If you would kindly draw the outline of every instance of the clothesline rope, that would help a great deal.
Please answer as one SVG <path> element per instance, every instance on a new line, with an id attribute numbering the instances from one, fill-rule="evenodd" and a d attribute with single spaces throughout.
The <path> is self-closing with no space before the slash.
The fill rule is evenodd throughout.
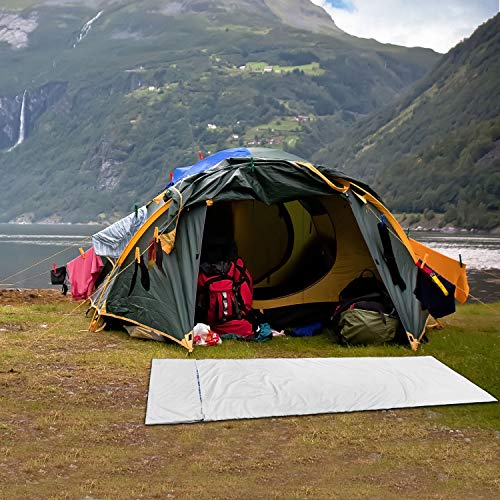
<path id="1" fill-rule="evenodd" d="M 3 277 L 5 278 L 0 279 L 0 282 L 6 282 L 12 278 L 17 276 L 41 264 L 51 260 L 55 257 L 63 253 L 64 253 L 73 248 L 76 248 L 80 246 L 91 239 L 91 235 L 67 247 L 62 250 L 55 253 L 42 260 L 38 261 L 31 265 L 9 276 Z"/>
<path id="2" fill-rule="evenodd" d="M 38 342 L 52 332 L 59 326 L 69 317 L 73 316 L 75 312 L 81 308 L 89 302 L 89 299 L 83 300 L 68 313 L 62 316 L 61 319 L 54 324 L 46 330 L 41 333 L 34 339 L 26 344 L 28 349 L 34 346 Z M 94 293 L 98 293 L 105 283 L 102 283 L 97 289 Z M 133 262 L 127 266 L 121 271 L 117 275 L 126 270 Z"/>
<path id="3" fill-rule="evenodd" d="M 10 286 L 14 286 L 19 284 L 25 281 L 37 278 L 45 275 L 46 276 L 47 275 L 47 271 L 45 269 L 44 271 L 38 274 L 25 277 L 21 279 L 8 284 Z"/>

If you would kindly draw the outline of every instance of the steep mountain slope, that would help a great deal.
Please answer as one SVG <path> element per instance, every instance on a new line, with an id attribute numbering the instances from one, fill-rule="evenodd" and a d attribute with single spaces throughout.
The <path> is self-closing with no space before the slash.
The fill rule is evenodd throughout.
<path id="1" fill-rule="evenodd" d="M 161 189 L 173 167 L 196 161 L 198 148 L 206 152 L 242 144 L 261 144 L 293 149 L 308 124 L 331 115 L 341 130 L 357 115 L 367 114 L 392 101 L 429 69 L 439 56 L 429 50 L 403 48 L 351 37 L 340 31 L 324 11 L 305 0 L 134 0 L 65 0 L 23 1 L 23 10 L 11 10 L 19 2 L 0 0 L 0 176 L 0 220 L 53 220 L 70 221 L 111 220 Z"/>
<path id="2" fill-rule="evenodd" d="M 391 207 L 404 212 L 420 212 L 430 209 L 444 214 L 444 222 L 461 226 L 490 229 L 500 224 L 500 14 L 476 30 L 472 36 L 451 50 L 421 82 L 403 99 L 367 120 L 360 122 L 341 138 L 319 152 L 315 158 L 320 161 L 329 161 L 336 157 L 339 166 L 348 172 L 374 182 L 374 186 L 385 198 Z"/>

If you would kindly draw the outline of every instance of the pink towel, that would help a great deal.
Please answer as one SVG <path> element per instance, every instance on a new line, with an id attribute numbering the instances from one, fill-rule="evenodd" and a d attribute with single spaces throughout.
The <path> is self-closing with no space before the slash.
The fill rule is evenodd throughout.
<path id="1" fill-rule="evenodd" d="M 67 264 L 67 269 L 69 273 L 69 278 L 71 286 L 72 300 L 83 300 L 88 298 L 92 293 L 96 281 L 103 267 L 103 264 L 101 258 L 95 254 L 93 247 L 92 247 L 85 252 L 85 258 L 79 256 Z"/>

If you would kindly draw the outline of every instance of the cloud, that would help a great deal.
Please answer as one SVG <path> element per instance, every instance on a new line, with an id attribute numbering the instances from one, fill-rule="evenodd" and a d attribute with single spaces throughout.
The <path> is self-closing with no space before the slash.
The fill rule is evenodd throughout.
<path id="1" fill-rule="evenodd" d="M 392 43 L 409 47 L 416 46 L 431 48 L 439 52 L 446 52 L 463 39 L 471 35 L 478 26 L 498 12 L 498 0 L 421 0 L 413 2 L 406 0 L 311 0 L 314 4 L 322 6 L 331 16 L 339 28 L 350 34 L 365 38 L 373 38 L 384 43 Z"/>

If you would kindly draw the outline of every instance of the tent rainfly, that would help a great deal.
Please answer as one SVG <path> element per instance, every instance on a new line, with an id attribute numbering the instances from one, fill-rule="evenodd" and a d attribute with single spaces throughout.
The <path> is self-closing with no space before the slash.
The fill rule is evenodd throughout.
<path id="1" fill-rule="evenodd" d="M 214 154 L 189 167 L 175 169 L 170 185 L 146 205 L 143 224 L 130 236 L 104 283 L 91 299 L 95 311 L 91 329 L 113 318 L 138 327 L 150 338 L 175 341 L 192 352 L 197 279 L 203 243 L 212 227 L 222 224 L 230 225 L 239 254 L 244 260 L 254 279 L 253 307 L 277 318 L 293 317 L 297 314 L 319 315 L 339 300 L 339 292 L 365 269 L 371 269 L 384 283 L 398 313 L 412 348 L 416 349 L 425 331 L 428 314 L 414 294 L 419 258 L 456 287 L 455 298 L 462 303 L 468 298 L 468 287 L 464 265 L 409 238 L 375 192 L 369 187 L 332 168 L 313 164 L 286 152 L 263 148 L 235 148 Z M 147 263 L 149 250 L 154 241 L 161 243 L 161 265 L 150 266 L 147 286 L 132 283 L 137 262 Z M 394 257 L 389 263 L 378 229 L 380 220 L 387 224 Z M 98 232 L 94 237 L 94 248 L 101 238 Z"/>

